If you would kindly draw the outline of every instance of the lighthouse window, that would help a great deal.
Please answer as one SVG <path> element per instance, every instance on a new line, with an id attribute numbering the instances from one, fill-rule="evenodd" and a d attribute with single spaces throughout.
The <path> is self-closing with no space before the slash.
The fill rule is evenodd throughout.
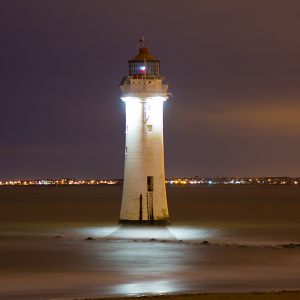
<path id="1" fill-rule="evenodd" d="M 153 191 L 154 179 L 154 177 L 152 176 L 147 176 L 147 191 L 149 192 Z"/>
<path id="2" fill-rule="evenodd" d="M 151 125 L 147 125 L 147 128 L 148 132 L 152 132 L 153 130 L 153 126 Z"/>

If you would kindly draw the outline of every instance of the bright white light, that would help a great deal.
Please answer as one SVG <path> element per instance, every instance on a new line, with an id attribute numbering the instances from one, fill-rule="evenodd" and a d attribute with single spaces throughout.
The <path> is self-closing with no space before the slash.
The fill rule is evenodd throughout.
<path id="1" fill-rule="evenodd" d="M 217 230 L 209 229 L 205 228 L 201 228 L 184 226 L 168 226 L 168 230 L 171 234 L 173 236 L 178 240 L 188 241 L 191 240 L 197 241 L 201 241 L 204 239 L 210 239 L 214 238 L 218 235 Z"/>
<path id="2" fill-rule="evenodd" d="M 140 98 L 136 97 L 123 97 L 125 98 L 121 98 L 126 104 L 126 125 L 130 127 L 137 127 L 135 126 L 139 123 L 142 116 L 142 107 L 143 103 L 142 103 Z"/>
<path id="3" fill-rule="evenodd" d="M 136 240 L 134 239 L 143 240 L 148 240 L 152 239 L 159 240 L 172 240 L 172 241 L 176 240 L 175 235 L 171 234 L 167 227 L 157 227 L 149 226 L 141 227 L 135 226 L 131 226 L 129 227 L 121 227 L 110 236 L 112 238 L 117 239 Z"/>
<path id="4" fill-rule="evenodd" d="M 149 122 L 153 124 L 156 128 L 157 130 L 161 131 L 163 126 L 163 103 L 166 99 L 166 98 L 159 96 L 155 97 L 150 97 L 146 99 L 147 103 L 147 106 L 148 104 L 150 108 L 149 113 L 150 119 L 149 117 Z"/>
<path id="5" fill-rule="evenodd" d="M 218 237 L 218 231 L 213 229 L 192 227 L 186 226 L 175 226 L 159 227 L 147 226 L 143 227 L 135 226 L 130 226 L 126 227 L 120 226 L 104 226 L 102 227 L 86 227 L 74 230 L 79 234 L 85 236 L 89 236 L 97 238 L 107 238 L 117 240 L 135 240 L 148 241 L 152 239 L 158 242 L 163 240 L 166 241 L 174 241 L 178 240 L 189 241 L 202 241 L 205 239 L 210 239 Z"/>
<path id="6" fill-rule="evenodd" d="M 77 232 L 81 235 L 86 236 L 90 236 L 98 238 L 103 238 L 112 234 L 120 229 L 120 227 L 118 226 L 107 226 L 103 227 L 86 227 L 74 230 Z"/>
<path id="7" fill-rule="evenodd" d="M 146 100 L 147 103 L 152 103 L 150 104 L 162 101 L 166 101 L 166 97 L 158 96 L 154 96 L 156 97 L 147 97 Z M 141 98 L 137 97 L 122 97 L 121 99 L 122 101 L 127 103 L 128 102 L 141 102 L 142 100 Z"/>
<path id="8" fill-rule="evenodd" d="M 126 103 L 129 102 L 140 102 L 140 99 L 137 97 L 122 97 L 121 100 Z"/>
<path id="9" fill-rule="evenodd" d="M 146 70 L 146 67 L 143 65 L 138 68 L 143 72 Z"/>
<path id="10" fill-rule="evenodd" d="M 147 102 L 149 102 L 153 103 L 159 101 L 163 101 L 161 102 L 166 101 L 166 97 L 158 96 L 154 96 L 156 97 L 149 97 L 147 98 Z"/>
<path id="11" fill-rule="evenodd" d="M 174 292 L 178 290 L 178 282 L 174 282 L 170 280 L 154 280 L 152 281 L 146 281 L 131 283 L 122 284 L 115 287 L 114 292 L 117 294 L 133 295 L 144 294 L 162 294 Z"/>
<path id="12" fill-rule="evenodd" d="M 136 97 L 124 97 L 120 98 L 126 103 L 126 123 L 129 127 L 134 128 L 142 123 L 143 114 L 146 104 L 149 108 L 146 114 L 150 114 L 147 117 L 149 123 L 155 126 L 157 132 L 160 132 L 162 130 L 163 122 L 163 103 L 166 99 L 166 97 L 158 96 L 153 97 L 142 98 Z"/>

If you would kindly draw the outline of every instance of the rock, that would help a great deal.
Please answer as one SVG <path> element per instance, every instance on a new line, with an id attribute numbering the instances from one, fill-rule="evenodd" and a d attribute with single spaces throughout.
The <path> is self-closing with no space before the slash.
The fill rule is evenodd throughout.
<path id="1" fill-rule="evenodd" d="M 205 240 L 205 241 L 202 242 L 202 245 L 209 245 L 210 243 L 209 242 Z"/>
<path id="2" fill-rule="evenodd" d="M 62 238 L 62 236 L 58 235 L 53 238 L 57 239 Z"/>
<path id="3" fill-rule="evenodd" d="M 287 244 L 283 245 L 283 248 L 299 248 L 300 246 L 300 244 L 299 244 L 289 243 L 291 244 Z"/>
<path id="4" fill-rule="evenodd" d="M 88 237 L 84 240 L 88 241 L 93 240 L 95 240 L 95 239 L 91 237 Z"/>
<path id="5" fill-rule="evenodd" d="M 154 238 L 152 238 L 148 241 L 153 242 L 157 240 Z"/>

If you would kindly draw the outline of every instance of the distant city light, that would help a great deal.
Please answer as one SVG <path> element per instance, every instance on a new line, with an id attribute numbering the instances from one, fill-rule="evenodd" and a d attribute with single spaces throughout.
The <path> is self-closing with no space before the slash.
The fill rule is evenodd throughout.
<path id="1" fill-rule="evenodd" d="M 0 185 L 14 185 L 12 186 L 18 185 L 23 186 L 34 185 L 38 186 L 57 185 L 115 185 L 120 183 L 120 180 L 115 179 L 111 180 L 107 179 L 103 180 L 98 180 L 94 179 L 90 180 L 84 180 L 70 179 L 67 178 L 63 179 L 59 179 L 55 180 L 51 179 L 28 180 L 24 180 L 12 181 L 13 180 L 5 181 L 0 181 Z"/>
<path id="2" fill-rule="evenodd" d="M 266 178 L 262 177 L 258 178 L 257 177 L 251 178 L 252 177 L 236 178 L 229 177 L 215 178 L 204 178 L 195 177 L 191 178 L 176 178 L 166 179 L 165 184 L 176 185 L 237 185 L 235 184 L 244 185 L 299 185 L 300 177 L 271 177 Z M 30 186 L 73 185 L 120 185 L 123 183 L 123 179 L 98 179 L 80 180 L 73 178 L 63 178 L 61 179 L 40 179 L 32 180 L 28 179 L 22 180 L 0 180 L 0 186 Z"/>

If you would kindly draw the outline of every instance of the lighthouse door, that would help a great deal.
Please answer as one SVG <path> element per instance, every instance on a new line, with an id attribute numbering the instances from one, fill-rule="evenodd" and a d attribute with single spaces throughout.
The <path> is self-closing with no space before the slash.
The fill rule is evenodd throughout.
<path id="1" fill-rule="evenodd" d="M 148 220 L 152 221 L 154 220 L 153 211 L 153 193 L 154 181 L 154 177 L 152 176 L 147 176 L 147 204 L 148 216 Z"/>

